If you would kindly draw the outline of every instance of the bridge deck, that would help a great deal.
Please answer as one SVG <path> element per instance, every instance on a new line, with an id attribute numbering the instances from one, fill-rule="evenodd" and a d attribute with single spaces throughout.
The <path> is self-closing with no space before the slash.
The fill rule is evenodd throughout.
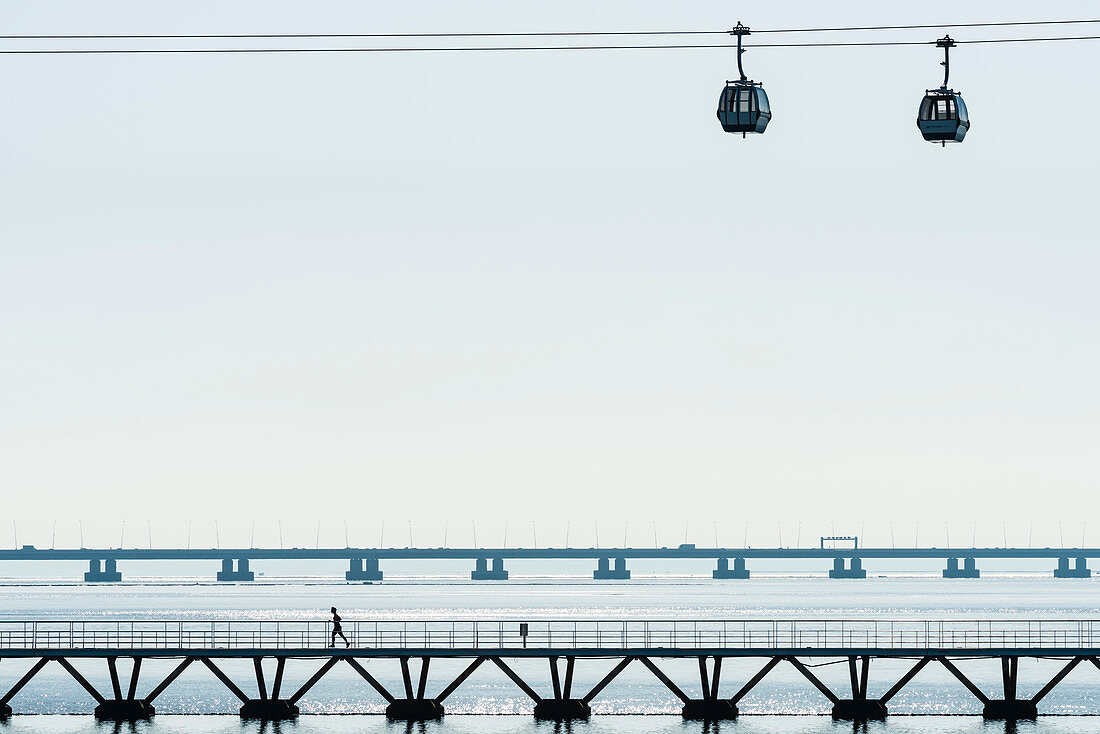
<path id="1" fill-rule="evenodd" d="M 861 619 L 779 620 L 753 619 L 731 620 L 552 620 L 516 619 L 512 620 L 345 620 L 343 630 L 351 647 L 342 649 L 357 656 L 425 655 L 455 657 L 486 655 L 620 655 L 637 654 L 661 656 L 706 655 L 748 656 L 771 655 L 906 655 L 979 653 L 989 655 L 1093 654 L 1100 646 L 1100 620 L 1049 619 L 951 620 Z M 70 655 L 139 654 L 148 655 L 179 655 L 194 654 L 235 656 L 328 654 L 332 627 L 328 621 L 251 620 L 35 620 L 31 621 L 0 621 L 0 657 L 42 654 L 55 651 Z"/>
<path id="2" fill-rule="evenodd" d="M 61 666 L 97 701 L 96 717 L 118 721 L 152 717 L 154 700 L 192 663 L 206 668 L 242 702 L 241 716 L 268 719 L 294 718 L 298 713 L 297 703 L 335 664 L 346 663 L 388 702 L 387 716 L 408 721 L 440 718 L 444 700 L 485 662 L 498 668 L 533 701 L 535 716 L 560 720 L 589 717 L 589 703 L 632 662 L 644 666 L 683 703 L 684 718 L 726 719 L 738 716 L 737 704 L 779 663 L 790 664 L 832 704 L 834 717 L 861 720 L 886 716 L 886 703 L 931 662 L 943 666 L 983 704 L 986 718 L 1033 718 L 1042 699 L 1082 661 L 1100 669 L 1100 620 L 855 620 L 668 620 L 358 620 L 343 624 L 349 645 L 330 648 L 332 625 L 322 621 L 120 620 L 0 621 L 0 658 L 38 658 L 0 700 L 0 719 L 11 714 L 11 699 L 51 661 Z M 1061 658 L 1063 668 L 1026 700 L 1017 698 L 1017 671 L 1020 658 Z M 960 658 L 1000 659 L 1004 698 L 989 696 L 953 663 Z M 913 658 L 912 668 L 877 699 L 867 697 L 867 683 L 873 658 Z M 760 671 L 730 697 L 719 696 L 723 658 L 766 658 Z M 851 699 L 826 685 L 800 658 L 847 658 L 852 688 Z M 703 698 L 692 698 L 658 666 L 662 658 L 697 658 Z M 610 672 L 580 698 L 571 693 L 575 663 L 592 658 L 619 659 Z M 553 697 L 540 693 L 505 661 L 512 658 L 540 658 L 548 661 Z M 299 658 L 322 660 L 320 668 L 288 698 L 280 695 L 286 663 Z M 430 662 L 442 658 L 468 658 L 463 671 L 435 695 L 428 694 Z M 172 671 L 142 697 L 137 694 L 143 659 L 174 658 Z M 113 697 L 103 694 L 69 659 L 105 659 L 110 673 Z M 252 659 L 258 699 L 218 665 L 225 658 Z M 398 659 L 404 692 L 389 690 L 371 671 L 390 664 L 384 658 Z M 125 698 L 118 668 L 121 658 L 132 658 Z M 270 694 L 263 662 L 267 657 L 276 661 Z M 410 662 L 419 659 L 419 677 L 415 690 Z"/>
<path id="3" fill-rule="evenodd" d="M 782 560 L 831 559 L 830 578 L 845 579 L 867 578 L 863 561 L 890 559 L 909 562 L 921 559 L 944 559 L 946 566 L 941 574 L 946 578 L 978 578 L 982 574 L 976 563 L 981 559 L 1056 560 L 1055 578 L 1091 578 L 1089 559 L 1100 557 L 1100 548 L 873 548 L 863 547 L 841 548 L 760 548 L 698 547 L 688 544 L 677 547 L 643 548 L 349 548 L 189 548 L 39 549 L 29 545 L 18 549 L 0 549 L 0 561 L 83 561 L 89 564 L 83 580 L 90 583 L 121 582 L 120 561 L 174 561 L 217 560 L 222 563 L 216 579 L 225 582 L 254 581 L 256 573 L 250 564 L 259 560 L 341 560 L 349 564 L 344 579 L 357 582 L 379 582 L 385 577 L 380 562 L 399 560 L 475 561 L 470 579 L 482 581 L 507 581 L 506 561 L 590 560 L 598 563 L 592 574 L 595 580 L 627 580 L 632 576 L 627 562 L 646 559 L 715 560 L 716 566 L 711 575 L 715 579 L 748 579 L 752 575 L 746 561 L 761 559 Z"/>

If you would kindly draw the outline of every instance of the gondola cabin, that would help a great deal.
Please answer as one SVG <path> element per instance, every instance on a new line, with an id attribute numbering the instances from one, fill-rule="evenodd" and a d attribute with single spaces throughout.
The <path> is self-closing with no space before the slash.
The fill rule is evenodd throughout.
<path id="1" fill-rule="evenodd" d="M 764 132 L 772 116 L 767 95 L 761 85 L 748 81 L 728 82 L 718 101 L 717 116 L 725 132 L 747 134 Z"/>
<path id="2" fill-rule="evenodd" d="M 951 90 L 936 89 L 928 91 L 919 108 L 917 123 L 923 137 L 927 141 L 935 143 L 962 142 L 970 125 L 966 106 L 961 95 Z"/>

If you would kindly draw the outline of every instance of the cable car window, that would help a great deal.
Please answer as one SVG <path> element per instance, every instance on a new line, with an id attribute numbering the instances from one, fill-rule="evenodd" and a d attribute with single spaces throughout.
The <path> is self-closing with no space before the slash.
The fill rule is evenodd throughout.
<path id="1" fill-rule="evenodd" d="M 770 113 L 770 108 L 768 99 L 763 90 L 759 90 L 757 94 L 757 101 L 760 112 L 765 114 Z"/>
<path id="2" fill-rule="evenodd" d="M 926 121 L 933 119 L 931 113 L 932 107 L 932 98 L 926 97 L 921 105 L 920 114 L 920 119 Z"/>

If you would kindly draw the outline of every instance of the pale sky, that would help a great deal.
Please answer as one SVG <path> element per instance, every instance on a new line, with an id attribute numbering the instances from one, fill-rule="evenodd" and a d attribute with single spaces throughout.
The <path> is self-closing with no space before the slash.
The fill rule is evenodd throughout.
<path id="1" fill-rule="evenodd" d="M 377 542 L 378 526 L 435 546 L 447 521 L 450 545 L 468 543 L 475 518 L 481 543 L 522 543 L 537 519 L 541 544 L 557 543 L 568 520 L 574 544 L 590 544 L 598 518 L 603 538 L 651 545 L 655 519 L 665 545 L 691 540 L 740 544 L 748 520 L 757 545 L 773 544 L 779 522 L 789 544 L 801 520 L 804 545 L 831 528 L 888 543 L 887 522 L 942 544 L 946 519 L 968 538 L 975 520 L 986 543 L 1022 542 L 1034 521 L 1037 544 L 1056 544 L 1059 520 L 1076 541 L 1095 505 L 1100 417 L 1096 184 L 1100 42 L 964 46 L 952 53 L 952 86 L 964 92 L 974 124 L 964 144 L 943 149 L 922 142 L 914 121 L 923 91 L 943 78 L 936 48 L 758 49 L 745 54 L 746 71 L 768 89 L 775 116 L 766 134 L 746 140 L 721 132 L 713 110 L 724 81 L 737 73 L 731 50 L 254 56 L 0 56 L 0 541 L 47 544 L 56 519 L 59 544 L 76 544 L 76 519 L 84 519 L 86 544 L 117 544 L 121 519 L 141 544 L 150 519 L 165 544 L 179 543 L 188 518 L 203 535 L 218 518 L 223 532 L 270 543 L 280 518 L 294 541 L 312 544 L 318 518 L 330 543 L 342 545 L 345 515 L 360 545 Z M 868 3 L 450 2 L 11 2 L 0 6 L 3 33 L 380 32 L 679 29 L 991 21 L 1095 17 L 1095 2 Z M 1096 33 L 1091 25 L 1050 29 L 958 29 L 955 39 Z M 933 40 L 943 31 L 913 31 L 890 38 Z"/>

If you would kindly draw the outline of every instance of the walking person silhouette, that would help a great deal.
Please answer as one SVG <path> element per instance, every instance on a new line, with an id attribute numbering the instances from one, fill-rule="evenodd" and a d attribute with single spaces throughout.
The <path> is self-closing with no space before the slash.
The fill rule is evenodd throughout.
<path id="1" fill-rule="evenodd" d="M 331 636 L 330 648 L 335 647 L 336 638 L 338 634 L 345 643 L 345 647 L 350 647 L 350 642 L 342 631 L 341 618 L 338 614 L 336 607 L 331 608 L 333 626 Z"/>

